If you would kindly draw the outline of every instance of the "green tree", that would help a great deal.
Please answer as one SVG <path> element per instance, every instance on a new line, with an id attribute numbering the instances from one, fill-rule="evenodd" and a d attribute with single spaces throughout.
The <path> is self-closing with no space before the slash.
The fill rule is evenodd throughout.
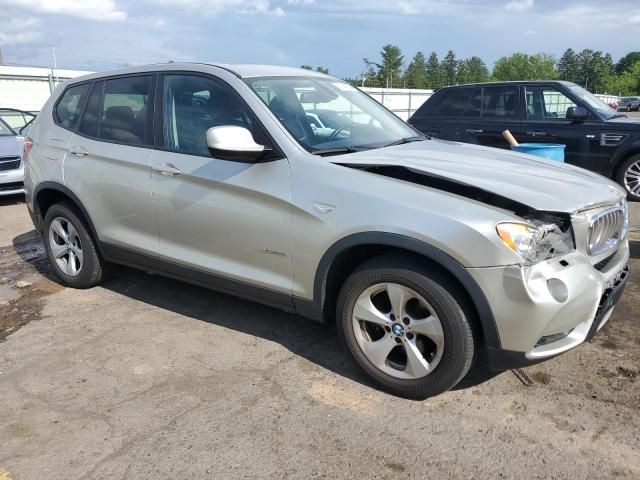
<path id="1" fill-rule="evenodd" d="M 635 63 L 640 62 L 640 51 L 635 51 L 629 53 L 620 59 L 615 66 L 615 74 L 619 75 L 623 74 L 629 70 L 631 70 Z"/>
<path id="2" fill-rule="evenodd" d="M 382 47 L 381 56 L 382 61 L 378 73 L 382 81 L 387 87 L 391 88 L 395 85 L 400 87 L 401 83 L 402 70 L 404 59 L 402 53 L 399 47 L 388 44 Z"/>
<path id="3" fill-rule="evenodd" d="M 585 49 L 578 54 L 579 70 L 579 83 L 588 89 L 595 92 L 602 91 L 605 85 L 604 80 L 612 73 L 613 67 L 612 57 L 608 54 L 603 55 L 601 51 L 594 51 L 590 49 Z"/>
<path id="4" fill-rule="evenodd" d="M 564 53 L 560 59 L 557 66 L 559 77 L 560 79 L 573 82 L 578 83 L 580 79 L 580 71 L 578 57 L 576 53 L 573 49 L 569 48 Z"/>
<path id="5" fill-rule="evenodd" d="M 402 74 L 402 70 L 404 58 L 399 47 L 388 44 L 383 46 L 380 53 L 381 59 L 381 63 L 372 62 L 365 57 L 364 62 L 367 69 L 366 76 L 377 77 L 377 81 L 370 82 L 370 86 L 381 86 L 391 88 L 401 86 Z"/>
<path id="6" fill-rule="evenodd" d="M 440 88 L 442 85 L 442 75 L 441 66 L 436 52 L 432 52 L 429 57 L 426 64 L 427 87 L 434 89 Z"/>
<path id="7" fill-rule="evenodd" d="M 557 78 L 558 74 L 555 68 L 555 59 L 552 55 L 542 54 L 529 55 L 522 53 L 516 53 L 509 56 L 505 56 L 498 59 L 494 66 L 493 75 L 496 80 L 502 81 L 525 80 L 544 80 Z"/>
<path id="8" fill-rule="evenodd" d="M 423 53 L 419 51 L 413 58 L 406 71 L 406 86 L 409 88 L 417 88 L 422 89 L 427 87 L 427 68 L 426 59 Z"/>
<path id="9" fill-rule="evenodd" d="M 604 80 L 604 90 L 606 93 L 623 96 L 640 95 L 640 59 L 631 66 L 626 68 L 626 70 L 621 75 L 609 75 Z"/>
<path id="10" fill-rule="evenodd" d="M 450 49 L 447 54 L 444 58 L 441 64 L 442 78 L 445 85 L 454 85 L 456 81 L 457 75 L 458 63 L 456 59 L 455 53 Z"/>
<path id="11" fill-rule="evenodd" d="M 485 82 L 489 80 L 489 73 L 485 64 L 481 58 L 476 56 L 469 57 L 471 58 L 460 61 L 458 65 L 457 76 L 457 83 L 470 83 Z"/>

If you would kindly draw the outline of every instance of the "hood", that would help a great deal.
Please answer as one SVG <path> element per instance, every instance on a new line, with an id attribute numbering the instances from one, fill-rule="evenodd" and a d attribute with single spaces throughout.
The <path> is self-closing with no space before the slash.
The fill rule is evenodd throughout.
<path id="1" fill-rule="evenodd" d="M 485 192 L 540 211 L 573 213 L 594 206 L 618 203 L 624 198 L 624 191 L 613 182 L 604 177 L 577 167 L 505 150 L 432 139 L 425 141 L 367 151 L 332 158 L 332 163 L 367 170 L 384 175 L 384 171 L 408 170 L 409 175 L 389 175 L 409 182 L 413 177 L 417 183 L 442 189 L 444 178 L 447 192 L 458 193 L 455 186 L 462 186 L 463 196 L 471 197 L 470 192 Z M 427 180 L 431 178 L 438 180 L 435 185 L 430 185 Z M 375 167 L 394 167 L 385 169 Z"/>
<path id="2" fill-rule="evenodd" d="M 19 155 L 21 158 L 23 149 L 24 137 L 18 136 L 0 136 L 0 157 L 11 156 Z"/>

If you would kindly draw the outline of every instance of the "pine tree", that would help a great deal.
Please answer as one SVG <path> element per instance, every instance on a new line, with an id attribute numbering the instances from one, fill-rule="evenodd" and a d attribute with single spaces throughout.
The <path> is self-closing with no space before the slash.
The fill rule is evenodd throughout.
<path id="1" fill-rule="evenodd" d="M 447 54 L 443 60 L 441 65 L 442 69 L 443 80 L 445 85 L 454 85 L 456 81 L 456 76 L 458 64 L 455 54 L 452 50 L 449 50 Z"/>
<path id="2" fill-rule="evenodd" d="M 436 52 L 432 52 L 429 57 L 426 64 L 427 84 L 428 88 L 436 89 L 442 87 L 442 75 L 440 63 Z"/>
<path id="3" fill-rule="evenodd" d="M 418 51 L 407 68 L 406 77 L 406 84 L 407 88 L 415 88 L 422 89 L 427 87 L 427 69 L 426 60 L 424 54 Z"/>
<path id="4" fill-rule="evenodd" d="M 560 79 L 577 83 L 580 81 L 580 71 L 578 57 L 573 49 L 569 48 L 563 54 L 558 63 L 557 67 Z"/>

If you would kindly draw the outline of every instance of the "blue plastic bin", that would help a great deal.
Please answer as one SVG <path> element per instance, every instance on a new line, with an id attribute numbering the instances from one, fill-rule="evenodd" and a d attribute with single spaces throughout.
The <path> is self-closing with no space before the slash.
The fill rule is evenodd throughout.
<path id="1" fill-rule="evenodd" d="M 564 157 L 565 145 L 561 144 L 533 143 L 522 143 L 516 146 L 512 145 L 511 150 L 523 153 L 539 156 L 551 160 L 562 162 L 564 162 Z"/>

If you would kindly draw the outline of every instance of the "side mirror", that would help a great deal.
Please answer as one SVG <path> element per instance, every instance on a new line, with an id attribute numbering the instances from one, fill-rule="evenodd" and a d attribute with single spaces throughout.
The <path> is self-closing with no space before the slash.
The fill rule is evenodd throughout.
<path id="1" fill-rule="evenodd" d="M 566 112 L 566 118 L 570 120 L 577 121 L 581 121 L 585 120 L 588 116 L 588 110 L 583 107 L 569 107 Z"/>
<path id="2" fill-rule="evenodd" d="M 249 163 L 251 163 L 257 160 L 270 150 L 262 145 L 256 143 L 250 131 L 243 127 L 227 125 L 209 128 L 206 133 L 206 144 L 212 156 L 226 160 Z"/>

